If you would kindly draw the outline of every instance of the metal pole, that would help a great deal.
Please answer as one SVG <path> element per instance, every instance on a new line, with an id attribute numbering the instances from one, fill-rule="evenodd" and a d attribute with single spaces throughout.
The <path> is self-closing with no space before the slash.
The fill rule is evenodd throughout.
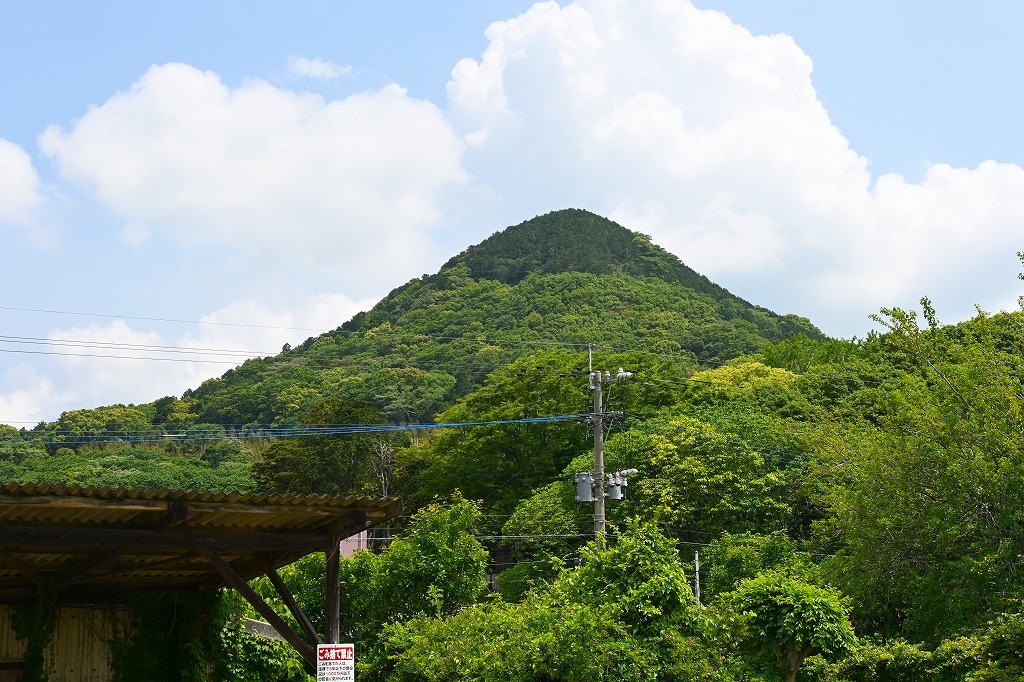
<path id="1" fill-rule="evenodd" d="M 699 572 L 700 572 L 699 551 L 695 549 L 695 555 L 694 564 L 695 568 L 694 577 L 694 590 L 697 606 L 700 607 L 701 591 Z"/>

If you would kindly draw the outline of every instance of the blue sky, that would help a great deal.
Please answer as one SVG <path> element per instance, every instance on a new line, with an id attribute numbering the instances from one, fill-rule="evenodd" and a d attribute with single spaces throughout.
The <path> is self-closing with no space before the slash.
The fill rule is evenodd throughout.
<path id="1" fill-rule="evenodd" d="M 389 291 L 501 228 L 564 206 L 587 208 L 647 234 L 727 289 L 774 311 L 804 315 L 835 336 L 863 335 L 879 306 L 909 306 L 928 294 L 945 321 L 1016 306 L 1024 197 L 1024 137 L 1021 133 L 1024 6 L 1015 3 L 698 0 L 603 0 L 568 2 L 222 2 L 80 2 L 0 3 L 0 229 L 9 254 L 0 277 L 0 423 L 23 424 L 56 417 L 63 410 L 177 394 L 252 354 L 266 354 L 341 323 Z M 174 360 L 124 359 L 126 354 Z"/>

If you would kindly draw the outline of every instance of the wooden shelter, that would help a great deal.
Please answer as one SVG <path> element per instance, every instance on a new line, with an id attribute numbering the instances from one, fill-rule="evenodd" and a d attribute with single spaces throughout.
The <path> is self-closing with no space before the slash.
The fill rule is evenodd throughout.
<path id="1" fill-rule="evenodd" d="M 41 587 L 53 593 L 81 585 L 98 590 L 214 590 L 228 585 L 238 590 L 269 623 L 309 662 L 315 666 L 315 643 L 337 643 L 339 634 L 338 576 L 340 540 L 386 521 L 402 512 L 399 499 L 283 494 L 202 492 L 198 491 L 0 483 L 0 604 L 32 603 Z M 277 574 L 277 569 L 313 552 L 325 552 L 327 596 L 325 637 L 318 635 Z M 268 577 L 300 625 L 307 639 L 292 630 L 246 583 L 261 574 Z"/>

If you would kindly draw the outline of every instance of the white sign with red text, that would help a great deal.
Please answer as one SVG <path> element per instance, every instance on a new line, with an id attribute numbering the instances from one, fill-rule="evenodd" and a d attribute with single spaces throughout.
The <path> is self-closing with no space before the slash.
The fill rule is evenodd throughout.
<path id="1" fill-rule="evenodd" d="M 317 649 L 317 682 L 355 682 L 354 644 L 318 644 Z"/>

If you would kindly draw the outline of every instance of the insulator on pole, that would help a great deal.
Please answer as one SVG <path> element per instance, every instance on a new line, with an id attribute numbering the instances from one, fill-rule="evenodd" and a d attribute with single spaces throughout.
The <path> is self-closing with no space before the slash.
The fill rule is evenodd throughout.
<path id="1" fill-rule="evenodd" d="M 624 481 L 619 475 L 608 475 L 607 482 L 607 496 L 609 500 L 622 500 L 622 486 L 624 485 Z"/>

